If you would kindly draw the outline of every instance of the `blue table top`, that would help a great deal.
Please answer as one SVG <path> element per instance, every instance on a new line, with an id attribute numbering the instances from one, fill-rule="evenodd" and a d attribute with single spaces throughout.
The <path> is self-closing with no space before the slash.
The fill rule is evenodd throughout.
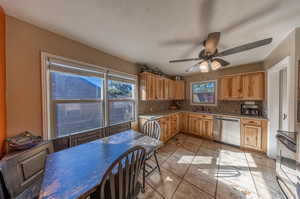
<path id="1" fill-rule="evenodd" d="M 98 185 L 99 185 L 106 170 L 118 157 L 129 149 L 135 146 L 140 145 L 146 149 L 146 153 L 149 153 L 163 144 L 161 142 L 133 130 L 129 130 L 108 137 L 83 144 L 57 152 L 48 155 L 46 162 L 44 175 L 39 198 L 48 199 L 69 199 L 78 198 L 90 192 Z"/>

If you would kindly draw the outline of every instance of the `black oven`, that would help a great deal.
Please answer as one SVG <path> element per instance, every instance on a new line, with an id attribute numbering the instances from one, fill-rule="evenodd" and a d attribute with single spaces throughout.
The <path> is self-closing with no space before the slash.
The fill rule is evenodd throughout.
<path id="1" fill-rule="evenodd" d="M 287 199 L 300 199 L 300 197 L 298 197 L 297 188 L 299 181 L 298 171 L 297 167 L 298 167 L 296 155 L 297 153 L 297 144 L 298 136 L 296 132 L 291 132 L 278 130 L 276 138 L 277 138 L 277 148 L 276 171 L 276 178 L 282 192 Z"/>

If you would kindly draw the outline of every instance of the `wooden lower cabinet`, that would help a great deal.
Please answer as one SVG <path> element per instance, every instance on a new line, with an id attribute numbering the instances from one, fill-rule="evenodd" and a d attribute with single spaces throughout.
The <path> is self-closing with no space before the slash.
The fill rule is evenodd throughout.
<path id="1" fill-rule="evenodd" d="M 208 117 L 208 119 L 206 115 L 204 115 L 190 114 L 189 119 L 189 133 L 199 136 L 211 139 L 213 138 L 213 121 L 212 117 Z"/>
<path id="2" fill-rule="evenodd" d="M 201 121 L 201 136 L 206 137 L 212 139 L 213 137 L 213 120 L 203 119 Z"/>
<path id="3" fill-rule="evenodd" d="M 244 147 L 252 148 L 258 150 L 260 150 L 262 145 L 262 127 L 246 125 L 243 126 L 244 134 Z"/>
<path id="4" fill-rule="evenodd" d="M 189 121 L 188 123 L 189 114 L 185 112 L 181 112 L 183 113 L 180 113 L 179 120 L 179 131 L 184 133 L 188 133 L 189 129 Z"/>
<path id="5" fill-rule="evenodd" d="M 169 115 L 170 119 L 170 137 L 172 137 L 178 133 L 179 133 L 179 113 L 175 113 L 177 114 L 172 114 L 170 117 Z"/>
<path id="6" fill-rule="evenodd" d="M 201 137 L 209 139 L 213 139 L 213 116 L 208 114 L 207 115 L 203 114 L 190 113 L 186 112 L 182 112 L 173 114 L 157 119 L 161 127 L 161 136 L 160 140 L 165 142 L 175 136 L 178 132 L 189 133 Z M 252 149 L 257 151 L 266 152 L 267 150 L 267 120 L 241 118 L 241 148 Z M 143 123 L 147 121 L 146 119 L 139 119 L 140 127 L 140 131 Z"/>
<path id="7" fill-rule="evenodd" d="M 200 135 L 201 124 L 200 119 L 199 117 L 195 116 L 190 116 L 189 119 L 189 133 L 196 135 Z"/>
<path id="8" fill-rule="evenodd" d="M 166 142 L 171 136 L 170 125 L 170 120 L 168 116 L 164 117 L 163 117 L 159 119 L 158 120 L 159 123 L 161 128 L 161 134 L 160 139 L 162 142 Z"/>
<path id="9" fill-rule="evenodd" d="M 267 125 L 266 121 L 262 120 L 248 119 L 241 119 L 241 147 L 266 152 L 267 138 Z"/>

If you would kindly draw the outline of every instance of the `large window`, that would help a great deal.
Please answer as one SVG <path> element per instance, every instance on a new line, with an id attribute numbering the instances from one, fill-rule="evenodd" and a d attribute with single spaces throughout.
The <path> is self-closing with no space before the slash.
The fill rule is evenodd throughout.
<path id="1" fill-rule="evenodd" d="M 73 74 L 75 73 L 66 72 L 50 71 L 51 89 L 51 99 L 52 123 L 53 133 L 55 137 L 58 137 L 87 130 L 99 128 L 103 126 L 103 89 L 103 78 L 92 76 Z"/>
<path id="2" fill-rule="evenodd" d="M 204 82 L 192 82 L 191 85 L 191 104 L 198 105 L 216 105 L 217 101 L 217 95 L 216 97 L 217 90 L 216 92 L 217 85 L 217 81 L 206 81 Z"/>
<path id="3" fill-rule="evenodd" d="M 45 61 L 43 72 L 43 96 L 45 100 L 44 106 L 44 125 L 45 137 L 50 138 L 58 137 L 98 129 L 103 127 L 134 120 L 136 119 L 136 76 L 115 72 L 111 72 L 104 68 L 97 69 L 98 67 L 67 62 L 48 57 L 44 57 Z"/>

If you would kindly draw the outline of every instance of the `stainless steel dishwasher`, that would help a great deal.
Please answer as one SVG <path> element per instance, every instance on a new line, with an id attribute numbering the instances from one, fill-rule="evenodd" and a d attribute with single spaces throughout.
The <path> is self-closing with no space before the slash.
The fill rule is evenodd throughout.
<path id="1" fill-rule="evenodd" d="M 236 146 L 240 146 L 240 133 L 241 135 L 240 128 L 240 119 L 232 117 L 218 116 L 217 115 L 214 119 L 214 139 L 221 142 Z"/>

